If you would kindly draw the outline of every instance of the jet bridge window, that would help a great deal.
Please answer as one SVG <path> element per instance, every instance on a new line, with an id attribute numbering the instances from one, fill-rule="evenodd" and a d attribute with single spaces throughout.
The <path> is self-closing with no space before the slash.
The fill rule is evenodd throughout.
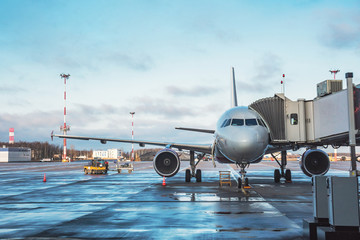
<path id="1" fill-rule="evenodd" d="M 246 126 L 253 126 L 257 125 L 257 123 L 256 119 L 245 119 L 245 122 Z"/>
<path id="2" fill-rule="evenodd" d="M 244 124 L 244 119 L 232 119 L 232 121 L 231 125 L 234 126 L 243 126 Z"/>
<path id="3" fill-rule="evenodd" d="M 294 113 L 290 114 L 290 124 L 293 125 L 297 125 L 298 123 L 298 114 Z"/>

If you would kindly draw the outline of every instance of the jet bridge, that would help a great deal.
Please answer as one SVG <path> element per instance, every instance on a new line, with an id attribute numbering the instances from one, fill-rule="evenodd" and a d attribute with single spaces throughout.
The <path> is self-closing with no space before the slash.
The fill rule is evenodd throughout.
<path id="1" fill-rule="evenodd" d="M 308 140 L 313 139 L 313 129 L 311 125 L 305 126 L 312 121 L 311 116 L 313 112 L 313 102 L 300 99 L 297 101 L 293 101 L 285 97 L 284 94 L 275 94 L 275 96 L 258 100 L 250 105 L 249 107 L 260 114 L 267 124 L 270 131 L 270 135 L 272 143 L 295 142 L 305 142 Z"/>
<path id="2" fill-rule="evenodd" d="M 272 97 L 260 99 L 248 106 L 260 114 L 267 124 L 270 131 L 270 136 L 272 144 L 281 143 L 315 145 L 325 145 L 329 144 L 338 145 L 343 145 L 348 141 L 349 125 L 348 98 L 347 90 L 342 90 L 342 80 L 327 80 L 318 84 L 318 97 L 312 100 L 298 99 L 297 101 L 293 101 L 284 96 L 284 94 L 276 94 Z M 354 89 L 355 115 L 356 129 L 360 129 L 360 87 L 359 85 Z"/>

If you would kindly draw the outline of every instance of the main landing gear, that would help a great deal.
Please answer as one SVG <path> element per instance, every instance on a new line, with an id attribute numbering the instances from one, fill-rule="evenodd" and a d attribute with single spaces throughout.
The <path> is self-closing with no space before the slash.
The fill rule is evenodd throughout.
<path id="1" fill-rule="evenodd" d="M 196 182 L 201 182 L 202 177 L 201 175 L 201 171 L 200 169 L 196 169 L 196 167 L 204 156 L 206 154 L 202 154 L 198 155 L 198 160 L 195 164 L 195 156 L 194 151 L 190 151 L 190 163 L 191 171 L 190 169 L 186 169 L 185 176 L 185 180 L 186 182 L 190 182 L 192 176 L 196 178 Z"/>
<path id="2" fill-rule="evenodd" d="M 238 178 L 238 188 L 247 187 L 249 187 L 249 182 L 247 177 L 246 176 L 245 178 L 246 174 L 245 168 L 249 166 L 249 164 L 242 163 L 237 165 L 241 168 L 240 172 L 241 176 L 242 177 Z"/>
<path id="3" fill-rule="evenodd" d="M 278 164 L 279 164 L 280 168 L 281 169 L 275 169 L 274 172 L 274 181 L 275 183 L 279 183 L 281 178 L 285 178 L 285 182 L 290 183 L 292 182 L 291 171 L 290 169 L 285 169 L 287 164 L 287 152 L 285 151 L 281 151 L 281 164 L 277 159 L 275 155 L 271 154 Z"/>

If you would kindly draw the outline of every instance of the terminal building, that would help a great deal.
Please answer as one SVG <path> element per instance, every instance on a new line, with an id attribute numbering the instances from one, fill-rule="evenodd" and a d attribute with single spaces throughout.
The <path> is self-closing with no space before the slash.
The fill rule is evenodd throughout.
<path id="1" fill-rule="evenodd" d="M 117 159 L 121 157 L 122 153 L 123 152 L 119 149 L 110 149 L 106 150 L 94 150 L 93 153 L 93 158 L 110 159 Z"/>
<path id="2" fill-rule="evenodd" d="M 16 147 L 13 147 L 9 148 L 0 148 L 0 162 L 30 162 L 31 160 L 31 150 L 30 148 Z"/>

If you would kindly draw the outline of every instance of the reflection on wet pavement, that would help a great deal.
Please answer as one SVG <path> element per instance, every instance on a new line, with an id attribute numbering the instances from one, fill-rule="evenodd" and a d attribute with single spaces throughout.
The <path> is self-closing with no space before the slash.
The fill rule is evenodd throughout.
<path id="1" fill-rule="evenodd" d="M 83 175 L 81 163 L 38 163 L 28 164 L 21 171 L 16 165 L 9 165 L 9 171 L 0 170 L 0 238 L 49 238 L 58 237 L 62 238 L 111 239 L 125 238 L 176 239 L 224 239 L 245 238 L 268 239 L 302 239 L 302 218 L 312 217 L 312 196 L 310 179 L 304 176 L 297 166 L 293 164 L 293 184 L 273 184 L 273 168 L 264 164 L 249 170 L 248 175 L 252 188 L 244 192 L 236 187 L 235 178 L 232 187 L 226 186 L 220 187 L 218 183 L 218 170 L 230 170 L 226 164 L 217 169 L 211 168 L 211 161 L 198 164 L 203 170 L 203 183 L 185 183 L 184 171 L 179 172 L 175 177 L 166 179 L 167 186 L 162 186 L 162 179 L 151 168 L 151 162 L 140 162 L 133 174 L 118 174 L 112 171 L 107 175 Z M 330 174 L 348 174 L 340 170 L 332 170 Z M 43 173 L 46 169 L 47 183 L 42 182 Z M 182 169 L 186 167 L 187 162 L 183 162 Z"/>

